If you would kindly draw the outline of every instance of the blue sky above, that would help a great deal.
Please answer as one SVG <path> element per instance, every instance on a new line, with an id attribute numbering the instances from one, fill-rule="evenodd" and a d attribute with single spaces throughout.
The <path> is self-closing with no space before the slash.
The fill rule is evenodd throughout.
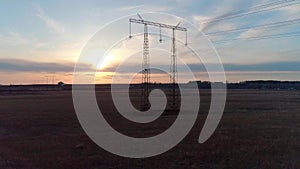
<path id="1" fill-rule="evenodd" d="M 120 17 L 131 14 L 147 12 L 162 12 L 172 14 L 189 20 L 205 33 L 223 31 L 291 20 L 300 19 L 300 5 L 297 0 L 281 5 L 287 5 L 286 7 L 270 6 L 266 11 L 250 14 L 257 6 L 279 2 L 278 0 L 253 0 L 249 1 L 235 0 L 214 1 L 204 0 L 168 0 L 162 1 L 156 0 L 150 1 L 146 0 L 136 1 L 129 0 L 115 1 L 99 1 L 95 0 L 79 1 L 62 0 L 44 1 L 32 1 L 2 0 L 0 8 L 0 84 L 13 84 L 41 82 L 45 82 L 45 76 L 55 74 L 57 81 L 61 80 L 72 83 L 72 72 L 71 65 L 75 63 L 86 42 L 105 24 Z M 294 22 L 285 26 L 260 29 L 251 28 L 218 35 L 207 35 L 213 42 L 225 66 L 225 70 L 230 74 L 228 81 L 236 81 L 262 79 L 289 80 L 300 80 L 300 72 L 298 66 L 300 62 L 300 33 L 295 33 L 300 31 L 300 22 Z M 235 12 L 242 12 L 247 15 L 240 17 L 234 17 L 230 19 L 222 19 L 216 22 L 211 22 L 219 17 L 225 17 Z M 292 31 L 296 34 L 274 38 L 268 38 L 261 40 L 247 40 L 245 39 L 274 35 L 286 35 Z M 128 29 L 127 25 L 122 25 L 114 31 L 120 29 Z M 87 71 L 91 66 L 87 63 Z M 46 68 L 43 71 L 43 64 Z"/>

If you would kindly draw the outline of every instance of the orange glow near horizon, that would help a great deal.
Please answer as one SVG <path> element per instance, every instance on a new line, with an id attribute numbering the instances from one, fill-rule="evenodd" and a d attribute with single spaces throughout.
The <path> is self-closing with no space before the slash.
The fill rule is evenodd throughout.
<path id="1" fill-rule="evenodd" d="M 73 84 L 73 72 L 66 73 L 58 72 L 54 74 L 50 73 L 44 73 L 38 72 L 40 73 L 26 72 L 8 72 L 1 75 L 1 80 L 0 85 L 7 85 L 14 84 L 12 85 L 31 84 L 47 84 L 47 80 L 46 76 L 48 76 L 48 84 L 52 84 L 52 76 L 54 76 L 54 85 L 61 81 L 67 84 Z M 228 82 L 238 82 L 248 80 L 278 80 L 291 81 L 295 81 L 295 79 L 299 78 L 299 72 L 226 72 L 226 75 Z M 102 71 L 96 73 L 94 84 L 108 84 L 112 83 L 112 77 L 116 76 L 114 83 L 124 83 L 128 77 L 133 75 L 131 73 L 123 74 L 115 74 L 115 72 L 100 72 Z M 151 83 L 168 83 L 170 79 L 166 76 L 161 74 L 151 74 Z M 209 81 L 206 73 L 202 72 L 197 74 L 197 79 L 203 81 Z M 141 83 L 141 75 L 136 75 L 129 83 Z M 91 72 L 84 72 L 81 74 L 88 76 L 95 75 Z M 186 83 L 192 79 L 182 79 L 181 83 Z M 81 84 L 85 84 L 84 80 Z M 281 78 L 276 78 L 279 76 Z"/>

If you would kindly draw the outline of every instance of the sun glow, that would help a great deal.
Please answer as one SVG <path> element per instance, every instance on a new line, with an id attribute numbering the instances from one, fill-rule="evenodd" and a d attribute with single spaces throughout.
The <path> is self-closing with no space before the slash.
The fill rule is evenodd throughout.
<path id="1" fill-rule="evenodd" d="M 96 77 L 95 79 L 96 83 L 110 83 L 112 82 L 112 78 L 115 74 L 115 72 L 112 72 L 114 68 L 114 66 L 118 64 L 120 61 L 121 56 L 115 51 L 113 50 L 106 54 L 106 55 L 102 61 L 102 62 L 98 64 L 97 69 Z"/>
<path id="2" fill-rule="evenodd" d="M 104 58 L 102 62 L 100 63 L 99 64 L 97 67 L 98 70 L 104 70 L 110 66 L 108 65 L 111 65 L 114 60 L 115 56 L 111 54 L 107 54 Z"/>

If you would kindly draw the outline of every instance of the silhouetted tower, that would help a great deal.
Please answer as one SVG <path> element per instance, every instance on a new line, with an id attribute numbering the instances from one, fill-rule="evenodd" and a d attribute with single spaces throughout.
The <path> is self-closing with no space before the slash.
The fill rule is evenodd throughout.
<path id="1" fill-rule="evenodd" d="M 150 91 L 150 64 L 149 47 L 148 30 L 148 26 L 160 27 L 159 28 L 160 36 L 160 40 L 158 41 L 162 42 L 161 30 L 162 28 L 171 29 L 172 31 L 172 44 L 171 55 L 170 76 L 170 84 L 168 97 L 169 101 L 169 104 L 170 108 L 176 108 L 177 100 L 176 84 L 178 76 L 177 73 L 177 65 L 176 48 L 176 44 L 175 31 L 178 30 L 186 32 L 186 41 L 185 45 L 187 45 L 187 29 L 182 27 L 179 27 L 180 22 L 175 26 L 170 25 L 166 24 L 148 21 L 146 21 L 138 14 L 139 19 L 135 19 L 131 18 L 129 20 L 129 38 L 131 38 L 132 37 L 131 32 L 131 23 L 136 23 L 145 25 L 144 26 L 144 36 L 143 53 L 142 74 L 142 88 L 141 109 L 143 110 L 147 110 L 150 106 L 149 100 L 148 98 Z"/>
<path id="2" fill-rule="evenodd" d="M 175 34 L 175 30 L 173 27 L 172 32 L 172 42 L 171 57 L 170 74 L 170 84 L 171 86 L 169 88 L 169 103 L 172 108 L 175 108 L 176 105 L 178 100 L 177 98 L 178 96 L 176 95 L 178 95 L 176 91 L 176 83 L 178 79 L 177 78 L 177 66 L 176 49 L 176 43 Z"/>
<path id="3" fill-rule="evenodd" d="M 148 109 L 150 106 L 150 104 L 148 98 L 150 91 L 150 65 L 149 48 L 148 30 L 148 28 L 147 24 L 144 24 L 144 38 L 143 51 L 143 55 L 142 72 L 142 93 L 141 104 L 141 108 L 144 110 Z"/>

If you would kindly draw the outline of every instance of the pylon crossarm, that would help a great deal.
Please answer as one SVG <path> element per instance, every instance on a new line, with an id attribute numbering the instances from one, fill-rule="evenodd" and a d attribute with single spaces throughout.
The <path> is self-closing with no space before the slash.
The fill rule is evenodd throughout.
<path id="1" fill-rule="evenodd" d="M 182 27 L 170 25 L 156 22 L 142 20 L 140 19 L 135 19 L 131 18 L 130 17 L 129 22 L 142 24 L 146 24 L 150 26 L 152 26 L 164 28 L 173 29 L 183 31 L 187 31 L 187 29 Z"/>

